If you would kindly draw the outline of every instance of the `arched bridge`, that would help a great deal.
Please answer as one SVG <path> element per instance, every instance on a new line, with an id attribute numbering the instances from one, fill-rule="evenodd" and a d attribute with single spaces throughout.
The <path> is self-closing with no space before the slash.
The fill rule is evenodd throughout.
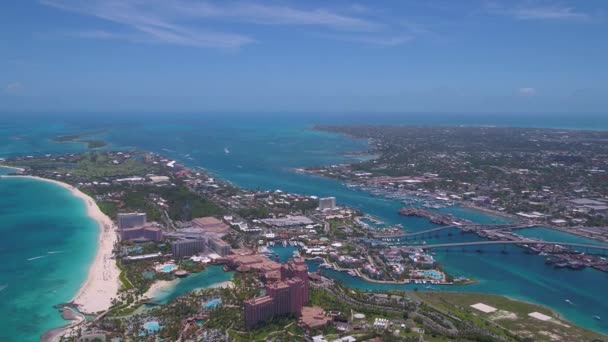
<path id="1" fill-rule="evenodd" d="M 416 247 L 426 249 L 446 248 L 453 247 L 478 246 L 489 245 L 513 244 L 548 245 L 558 245 L 562 246 L 586 248 L 593 249 L 597 249 L 601 250 L 608 251 L 608 245 L 604 246 L 587 244 L 564 242 L 546 241 L 524 240 L 493 240 L 491 241 L 479 241 L 469 242 L 447 243 L 438 244 L 418 245 L 402 245 L 405 247 Z"/>
<path id="2" fill-rule="evenodd" d="M 421 235 L 430 234 L 439 231 L 453 228 L 457 228 L 464 231 L 485 230 L 508 230 L 521 229 L 525 228 L 534 227 L 534 225 L 510 224 L 482 225 L 484 224 L 465 224 L 461 225 L 456 225 L 442 226 L 426 230 L 408 233 L 394 234 L 386 234 L 384 235 L 380 234 L 374 235 L 374 238 L 378 240 L 389 239 L 399 239 L 411 237 Z"/>

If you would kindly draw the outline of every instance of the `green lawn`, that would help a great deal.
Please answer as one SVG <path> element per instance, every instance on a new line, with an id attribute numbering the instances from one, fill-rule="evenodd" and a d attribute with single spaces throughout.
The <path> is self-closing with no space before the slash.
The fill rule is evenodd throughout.
<path id="1" fill-rule="evenodd" d="M 522 337 L 526 337 L 535 341 L 548 341 L 559 338 L 564 341 L 591 341 L 595 339 L 606 340 L 606 336 L 578 327 L 571 323 L 559 319 L 557 314 L 547 308 L 535 304 L 514 300 L 501 296 L 487 294 L 471 293 L 427 292 L 417 292 L 417 296 L 429 303 L 445 310 L 457 317 L 483 323 L 489 321 L 505 328 L 513 334 Z M 477 303 L 483 303 L 499 310 L 493 313 L 484 313 L 469 306 Z M 543 321 L 527 316 L 533 312 L 538 312 L 553 317 L 556 321 Z"/>

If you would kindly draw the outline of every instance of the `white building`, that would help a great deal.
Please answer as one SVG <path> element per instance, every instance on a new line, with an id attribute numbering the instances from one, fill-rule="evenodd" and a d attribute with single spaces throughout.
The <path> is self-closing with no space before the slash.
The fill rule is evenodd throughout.
<path id="1" fill-rule="evenodd" d="M 334 209 L 336 206 L 336 198 L 334 197 L 327 197 L 325 198 L 320 198 L 319 200 L 319 204 L 318 208 L 321 210 L 330 209 Z"/>

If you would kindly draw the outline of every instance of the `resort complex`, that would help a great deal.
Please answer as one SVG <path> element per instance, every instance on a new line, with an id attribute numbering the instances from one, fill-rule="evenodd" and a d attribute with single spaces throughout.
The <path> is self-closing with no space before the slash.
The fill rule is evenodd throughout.
<path id="1" fill-rule="evenodd" d="M 204 340 L 208 336 L 225 339 L 246 340 L 274 324 L 290 326 L 279 333 L 299 336 L 302 340 L 325 335 L 356 341 L 391 336 L 407 340 L 432 335 L 473 339 L 489 336 L 515 337 L 522 333 L 516 328 L 505 328 L 498 324 L 463 322 L 453 316 L 458 307 L 450 299 L 439 307 L 431 297 L 417 295 L 415 291 L 433 291 L 435 286 L 466 286 L 476 281 L 465 276 L 444 271 L 434 252 L 438 249 L 473 248 L 474 253 L 483 253 L 484 244 L 495 243 L 506 253 L 505 244 L 512 243 L 524 253 L 546 255 L 548 267 L 563 264 L 573 269 L 588 266 L 604 270 L 607 262 L 597 254 L 606 250 L 599 245 L 557 243 L 517 235 L 516 230 L 527 227 L 532 223 L 515 221 L 503 224 L 478 224 L 427 208 L 415 206 L 401 209 L 399 214 L 428 220 L 435 228 L 410 231 L 351 207 L 339 205 L 334 197 L 322 198 L 279 191 L 246 190 L 218 180 L 201 171 L 194 171 L 156 153 L 131 152 L 96 152 L 77 155 L 16 158 L 5 160 L 4 164 L 23 168 L 19 174 L 60 181 L 82 193 L 89 206 L 101 208 L 115 223 L 104 222 L 104 236 L 119 239 L 101 251 L 95 267 L 113 277 L 90 278 L 84 294 L 57 306 L 65 316 L 76 320 L 67 328 L 51 332 L 44 338 L 51 340 L 61 335 L 65 341 L 100 337 L 136 339 L 142 336 Z M 232 281 L 220 283 L 219 288 L 201 286 L 181 295 L 164 297 L 167 289 L 179 287 L 185 277 L 197 282 L 218 272 L 225 274 Z M 553 333 L 565 326 L 559 317 L 530 305 L 531 313 L 543 311 L 543 316 L 531 315 L 519 322 L 523 327 L 537 324 Z M 347 288 L 349 281 L 404 289 L 372 294 Z M 485 240 L 434 244 L 423 241 L 441 236 L 478 236 Z M 594 336 L 589 332 L 573 328 L 561 331 L 562 336 Z M 102 175 L 88 173 L 90 162 L 106 170 Z M 471 306 L 486 315 L 494 313 L 479 305 Z M 116 282 L 116 290 L 106 291 L 109 282 Z M 500 303 L 499 297 L 489 297 L 487 302 Z M 579 246 L 587 248 L 590 254 L 577 252 Z M 493 318 L 481 317 L 479 322 L 493 322 Z M 105 288 L 102 298 L 96 289 Z M 345 284 L 334 279 L 347 279 Z"/>

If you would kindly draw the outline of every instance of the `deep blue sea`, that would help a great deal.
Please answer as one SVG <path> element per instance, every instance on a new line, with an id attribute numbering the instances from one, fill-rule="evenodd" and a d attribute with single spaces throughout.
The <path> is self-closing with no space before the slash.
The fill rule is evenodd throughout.
<path id="1" fill-rule="evenodd" d="M 396 215 L 400 203 L 353 190 L 334 180 L 295 173 L 292 168 L 352 161 L 356 158 L 344 156 L 343 152 L 367 149 L 368 142 L 311 130 L 314 123 L 360 123 L 505 126 L 592 129 L 608 129 L 608 117 L 600 115 L 506 115 L 420 114 L 416 115 L 344 114 L 313 115 L 297 114 L 199 114 L 145 113 L 105 114 L 100 113 L 50 114 L 9 114 L 10 124 L 0 124 L 0 158 L 19 155 L 76 152 L 84 151 L 84 145 L 77 143 L 60 144 L 49 141 L 52 136 L 102 128 L 108 130 L 99 136 L 112 144 L 107 148 L 148 150 L 166 155 L 192 167 L 202 167 L 221 178 L 250 189 L 278 189 L 304 194 L 336 197 L 339 203 L 356 207 L 392 223 L 400 223 L 410 230 L 423 230 L 435 226 L 426 220 Z M 608 281 L 608 274 L 589 269 L 582 271 L 557 270 L 545 265 L 542 257 L 525 254 L 517 247 L 507 247 L 508 254 L 501 253 L 502 247 L 486 248 L 481 254 L 474 251 L 438 252 L 436 256 L 450 273 L 478 279 L 478 284 L 456 287 L 438 287 L 434 290 L 480 291 L 501 294 L 545 305 L 557 311 L 569 320 L 594 330 L 608 333 L 608 323 L 592 319 L 594 315 L 608 317 L 608 302 L 600 300 Z M 91 250 L 77 249 L 72 251 L 74 265 L 48 268 L 29 274 L 31 281 L 44 275 L 69 274 L 76 284 L 84 280 L 87 271 L 77 267 L 75 258 L 84 264 L 92 258 Z M 13 331 L 29 331 L 31 337 L 44 331 L 43 327 L 33 330 L 29 325 L 17 324 L 18 319 L 49 312 L 48 307 L 58 300 L 39 300 L 31 312 L 21 311 L 15 317 Z M 451 208 L 445 210 L 477 222 L 505 222 L 502 218 L 463 208 Z M 588 241 L 567 234 L 536 228 L 521 233 L 560 241 Z M 352 287 L 374 290 L 396 286 L 371 284 L 338 272 L 329 274 Z M 441 241 L 471 241 L 479 238 L 454 232 L 452 236 L 444 234 L 436 238 L 424 238 L 429 243 Z M 49 233 L 48 241 L 59 250 L 69 243 L 52 240 L 65 235 L 67 228 L 58 228 Z M 27 203 L 15 210 L 15 200 L 2 198 L 0 204 L 13 206 L 9 212 L 23 210 L 33 204 Z M 23 255 L 41 255 L 33 244 L 23 246 Z M 9 219 L 7 225 L 3 214 L 0 218 L 3 230 L 18 229 Z M 13 196 L 27 196 L 36 190 L 20 187 Z M 45 290 L 14 288 L 28 299 L 32 291 L 39 293 Z M 0 279 L 15 277 L 15 269 L 1 270 Z M 81 227 L 90 236 L 81 238 L 94 245 L 95 231 Z M 47 220 L 45 226 L 61 226 L 59 221 Z M 18 260 L 18 254 L 8 254 L 4 260 Z M 2 317 L 13 307 L 0 306 Z M 10 286 L 0 293 L 2 303 Z M 45 240 L 39 240 L 40 245 L 45 246 Z M 11 297 L 20 298 L 12 292 Z M 566 303 L 568 298 L 574 305 Z"/>

